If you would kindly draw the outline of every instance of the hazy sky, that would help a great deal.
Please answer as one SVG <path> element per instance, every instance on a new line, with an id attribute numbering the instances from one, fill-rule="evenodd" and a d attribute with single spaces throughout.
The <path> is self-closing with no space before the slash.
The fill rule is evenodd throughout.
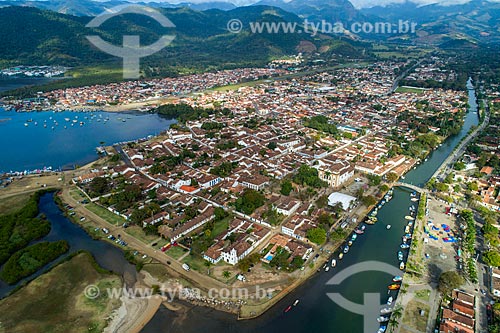
<path id="1" fill-rule="evenodd" d="M 186 2 L 199 3 L 212 1 L 216 1 L 231 2 L 238 5 L 246 5 L 255 3 L 260 0 L 132 0 L 130 1 L 143 2 L 168 2 L 173 3 Z M 403 3 L 408 0 L 350 0 L 353 5 L 359 8 L 364 7 L 371 7 L 379 5 L 383 5 L 393 3 Z M 443 5 L 449 5 L 466 3 L 471 0 L 410 0 L 412 2 L 424 5 L 425 4 L 439 3 Z M 491 2 L 500 2 L 500 0 L 488 0 Z M 106 1 L 104 0 L 97 0 L 100 1 Z"/>

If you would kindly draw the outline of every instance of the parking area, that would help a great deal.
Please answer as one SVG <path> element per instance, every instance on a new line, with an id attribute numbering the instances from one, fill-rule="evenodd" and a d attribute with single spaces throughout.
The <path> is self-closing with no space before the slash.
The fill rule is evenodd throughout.
<path id="1" fill-rule="evenodd" d="M 424 249 L 426 265 L 432 282 L 437 282 L 441 273 L 461 268 L 461 263 L 456 259 L 460 234 L 459 227 L 456 223 L 456 217 L 453 215 L 446 215 L 446 209 L 447 205 L 443 202 L 431 197 L 428 202 L 428 216 L 426 216 L 426 230 L 424 242 Z"/>

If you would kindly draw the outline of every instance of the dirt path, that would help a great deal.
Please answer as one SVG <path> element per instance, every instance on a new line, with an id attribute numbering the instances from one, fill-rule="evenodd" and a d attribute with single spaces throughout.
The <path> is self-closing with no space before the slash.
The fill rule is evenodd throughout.
<path id="1" fill-rule="evenodd" d="M 139 251 L 156 260 L 161 263 L 166 264 L 167 260 L 172 264 L 164 266 L 180 275 L 186 280 L 192 283 L 203 290 L 214 288 L 218 289 L 227 288 L 225 284 L 192 270 L 187 272 L 183 269 L 181 263 L 168 257 L 162 252 L 151 247 L 124 232 L 124 227 L 114 225 L 108 222 L 96 214 L 88 210 L 74 199 L 69 192 L 69 187 L 62 190 L 61 199 L 66 203 L 74 207 L 76 213 L 92 221 L 99 227 L 108 229 L 110 233 L 115 235 L 120 234 L 122 239 L 127 242 L 129 247 Z"/>

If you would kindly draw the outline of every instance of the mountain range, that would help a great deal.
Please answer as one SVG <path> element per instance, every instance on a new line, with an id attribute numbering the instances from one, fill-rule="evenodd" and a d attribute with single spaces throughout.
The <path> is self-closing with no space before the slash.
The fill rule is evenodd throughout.
<path id="1" fill-rule="evenodd" d="M 238 34 L 227 32 L 227 22 L 237 16 L 246 27 L 250 22 L 265 21 L 301 23 L 301 19 L 296 15 L 275 7 L 263 6 L 237 7 L 229 11 L 214 9 L 203 11 L 196 11 L 189 8 L 163 8 L 159 10 L 175 24 L 175 41 L 159 53 L 145 59 L 142 63 L 153 71 L 159 68 L 202 69 L 263 65 L 273 58 L 303 52 L 319 52 L 330 55 L 334 53 L 341 56 L 355 57 L 362 53 L 360 48 L 338 37 L 324 35 L 312 37 L 305 34 L 291 34 L 251 33 L 245 30 Z M 108 20 L 97 29 L 85 28 L 91 17 L 68 15 L 32 7 L 11 7 L 0 8 L 0 44 L 0 59 L 5 62 L 29 64 L 54 64 L 72 66 L 101 64 L 118 60 L 92 47 L 86 38 L 87 35 L 99 35 L 105 40 L 116 45 L 122 45 L 124 35 L 133 33 L 141 36 L 141 45 L 149 45 L 158 40 L 162 35 L 169 34 L 169 30 L 145 16 L 128 14 Z"/>
<path id="2" fill-rule="evenodd" d="M 402 3 L 396 3 L 368 8 L 356 9 L 349 0 L 259 0 L 254 6 L 266 6 L 275 7 L 294 14 L 300 18 L 315 22 L 323 20 L 331 23 L 340 22 L 346 24 L 354 22 L 387 22 L 396 23 L 400 20 L 408 20 L 417 24 L 417 34 L 402 35 L 360 34 L 362 38 L 375 40 L 386 39 L 393 42 L 398 42 L 422 44 L 459 44 L 496 43 L 500 41 L 500 3 L 483 0 L 472 0 L 467 3 L 455 5 L 443 5 L 437 4 L 422 5 L 408 0 Z M 0 2 L 0 7 L 13 5 L 34 7 L 49 10 L 60 13 L 78 16 L 95 16 L 112 7 L 129 3 L 125 0 L 94 1 L 90 0 L 59 0 L 41 1 L 19 0 L 5 0 Z M 149 6 L 160 8 L 188 8 L 194 11 L 208 11 L 212 10 L 231 11 L 237 8 L 233 3 L 221 1 L 194 3 L 185 2 L 174 4 L 166 2 L 156 2 L 138 3 Z"/>

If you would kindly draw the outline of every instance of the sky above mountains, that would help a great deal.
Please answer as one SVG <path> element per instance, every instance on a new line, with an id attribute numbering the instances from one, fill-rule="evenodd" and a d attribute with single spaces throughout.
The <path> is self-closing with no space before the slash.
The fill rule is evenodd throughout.
<path id="1" fill-rule="evenodd" d="M 173 3 L 173 4 L 186 2 L 195 3 L 218 2 L 229 2 L 240 6 L 253 4 L 260 1 L 258 0 L 127 0 L 130 2 L 158 2 Z M 382 6 L 390 4 L 399 4 L 404 3 L 409 1 L 407 0 L 350 0 L 353 5 L 358 8 L 367 8 L 377 6 Z M 464 4 L 469 2 L 472 0 L 412 0 L 408 2 L 411 2 L 422 5 L 435 4 L 439 4 L 444 6 Z M 490 2 L 500 2 L 500 0 L 487 0 Z M 100 2 L 105 2 L 109 0 L 94 0 Z M 31 0 L 34 1 L 52 1 L 50 0 Z M 326 3 L 329 0 L 325 0 Z M 285 0 L 287 2 L 289 1 Z"/>

